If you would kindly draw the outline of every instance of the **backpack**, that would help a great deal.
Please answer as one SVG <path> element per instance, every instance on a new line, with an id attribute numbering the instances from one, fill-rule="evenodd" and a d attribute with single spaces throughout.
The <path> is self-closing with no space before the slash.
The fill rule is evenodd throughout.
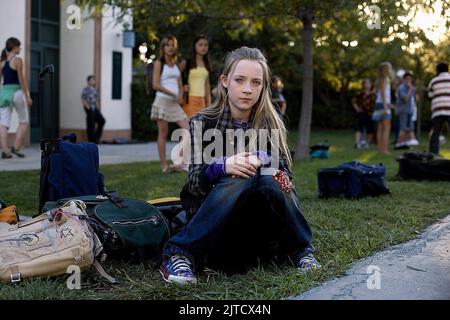
<path id="1" fill-rule="evenodd" d="M 85 205 L 80 201 L 70 201 L 60 207 L 47 212 L 27 221 L 19 222 L 15 225 L 0 223 L 0 280 L 6 282 L 18 282 L 25 278 L 47 276 L 53 276 L 66 274 L 68 266 L 75 265 L 83 270 L 92 265 L 99 266 L 95 259 L 98 254 L 103 250 L 99 240 L 86 221 Z M 113 278 L 108 279 L 113 282 Z"/>
<path id="2" fill-rule="evenodd" d="M 312 146 L 311 145 L 309 154 L 311 159 L 317 158 L 318 159 L 328 159 L 329 155 L 328 150 L 329 152 L 329 145 L 326 141 Z"/>
<path id="3" fill-rule="evenodd" d="M 120 198 L 107 192 L 106 195 L 94 195 L 71 198 L 81 200 L 86 204 L 86 211 L 89 217 L 88 222 L 100 240 L 104 248 L 105 252 L 114 256 L 118 255 L 123 256 L 123 254 L 138 255 L 138 260 L 145 262 L 145 249 L 156 250 L 160 250 L 170 236 L 170 229 L 168 221 L 157 207 L 147 202 L 135 199 L 125 198 Z M 43 207 L 46 210 L 53 208 L 70 199 L 61 199 L 55 202 L 49 202 Z"/>
<path id="4" fill-rule="evenodd" d="M 8 206 L 0 197 L 0 222 L 11 224 L 16 224 L 19 220 L 19 216 L 15 205 L 12 205 Z"/>
<path id="5" fill-rule="evenodd" d="M 104 177 L 99 171 L 99 154 L 98 147 L 95 143 L 85 142 L 77 143 L 77 136 L 74 134 L 70 134 L 56 140 L 54 145 L 45 142 L 41 143 L 42 154 L 41 159 L 40 185 L 39 196 L 39 212 L 42 213 L 42 208 L 46 202 L 69 197 L 76 197 L 86 195 L 103 193 L 104 189 Z"/>
<path id="6" fill-rule="evenodd" d="M 344 163 L 334 168 L 326 168 L 318 170 L 318 177 L 319 197 L 323 198 L 334 197 L 359 198 L 369 196 L 377 196 L 390 193 L 389 189 L 387 188 L 385 176 L 386 170 L 384 165 L 368 165 L 360 163 L 356 160 L 351 162 Z"/>
<path id="7" fill-rule="evenodd" d="M 450 181 L 450 160 L 441 158 L 435 159 L 435 155 L 433 153 L 421 152 L 405 152 L 404 154 L 396 159 L 399 164 L 399 170 L 396 177 L 399 179 L 429 180 L 434 181 Z"/>

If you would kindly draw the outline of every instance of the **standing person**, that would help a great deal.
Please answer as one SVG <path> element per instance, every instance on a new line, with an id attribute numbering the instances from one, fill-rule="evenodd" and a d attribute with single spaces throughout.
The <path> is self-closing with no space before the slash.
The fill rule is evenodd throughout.
<path id="1" fill-rule="evenodd" d="M 375 87 L 376 89 L 376 97 L 374 113 L 373 112 L 372 118 L 377 124 L 377 143 L 379 152 L 386 155 L 389 154 L 389 138 L 391 126 L 391 89 L 392 67 L 389 62 L 382 62 L 378 69 L 378 76 Z"/>
<path id="2" fill-rule="evenodd" d="M 184 89 L 187 93 L 184 108 L 185 113 L 190 117 L 203 110 L 203 109 L 211 104 L 211 91 L 209 79 L 212 70 L 208 52 L 209 48 L 209 45 L 207 37 L 203 35 L 198 35 L 193 42 L 191 54 L 189 59 L 183 61 L 180 65 L 181 71 L 183 74 Z"/>
<path id="3" fill-rule="evenodd" d="M 352 104 L 357 114 L 357 120 L 355 136 L 355 148 L 360 149 L 364 147 L 368 146 L 373 143 L 374 129 L 374 124 L 372 119 L 372 115 L 374 110 L 375 102 L 375 95 L 372 88 L 372 83 L 370 79 L 364 79 L 362 83 L 363 85 L 363 90 L 356 95 L 352 100 Z M 365 131 L 367 135 L 367 140 L 365 140 L 363 136 Z"/>
<path id="4" fill-rule="evenodd" d="M 22 158 L 26 156 L 20 150 L 24 143 L 24 140 L 28 130 L 29 116 L 29 108 L 33 104 L 28 87 L 23 74 L 23 60 L 18 55 L 20 54 L 21 44 L 19 40 L 15 38 L 9 38 L 6 42 L 5 48 L 1 51 L 0 66 L 0 84 L 3 78 L 3 84 L 0 90 L 0 136 L 2 152 L 2 159 L 8 159 L 12 157 L 10 153 Z M 9 152 L 7 141 L 8 132 L 10 125 L 13 106 L 18 114 L 19 125 L 16 132 L 14 144 Z"/>
<path id="5" fill-rule="evenodd" d="M 285 98 L 283 94 L 284 84 L 280 76 L 274 76 L 272 79 L 272 102 L 277 108 L 277 110 L 281 116 L 284 116 L 287 108 L 287 103 Z"/>
<path id="6" fill-rule="evenodd" d="M 391 99 L 397 101 L 398 93 L 398 89 L 401 84 L 402 84 L 403 80 L 403 76 L 405 75 L 406 71 L 403 69 L 399 69 L 395 72 L 395 76 L 393 81 L 392 82 L 391 87 L 391 91 L 394 95 Z M 392 123 L 391 129 L 394 133 L 394 145 L 396 145 L 399 139 L 399 132 L 400 134 L 399 125 L 399 119 L 397 113 L 392 114 L 393 118 L 392 120 L 391 118 L 391 125 Z"/>
<path id="7" fill-rule="evenodd" d="M 408 143 L 412 138 L 413 127 L 413 123 L 412 119 L 414 111 L 415 103 L 415 89 L 413 83 L 413 76 L 410 72 L 406 72 L 403 77 L 402 83 L 398 86 L 397 90 L 396 99 L 395 109 L 398 120 L 398 126 L 399 134 L 398 139 L 396 145 L 396 149 L 403 148 L 408 148 Z"/>
<path id="8" fill-rule="evenodd" d="M 443 127 L 446 122 L 450 125 L 450 77 L 449 68 L 447 63 L 439 63 L 436 68 L 437 75 L 431 80 L 428 86 L 428 94 L 431 99 L 432 133 L 429 144 L 429 151 L 435 154 L 439 154 L 440 145 L 439 138 Z"/>
<path id="9" fill-rule="evenodd" d="M 180 127 L 184 129 L 188 129 L 188 124 L 187 117 L 181 106 L 183 103 L 183 92 L 181 74 L 180 70 L 177 64 L 177 39 L 171 35 L 162 39 L 159 51 L 159 56 L 155 63 L 153 71 L 153 88 L 156 92 L 155 100 L 152 105 L 151 114 L 151 119 L 156 120 L 158 128 L 158 135 L 157 142 L 162 172 L 165 173 L 170 169 L 179 170 L 184 170 L 184 164 L 179 164 L 169 167 L 166 157 L 166 145 L 169 129 L 168 122 L 175 122 Z"/>
<path id="10" fill-rule="evenodd" d="M 198 283 L 191 267 L 197 270 L 206 263 L 211 256 L 221 256 L 223 252 L 219 249 L 218 244 L 231 235 L 235 238 L 235 230 L 228 227 L 231 220 L 241 222 L 252 212 L 237 215 L 235 210 L 243 204 L 258 212 L 259 219 L 266 221 L 263 217 L 267 213 L 281 225 L 289 256 L 299 271 L 303 272 L 321 267 L 313 255 L 311 229 L 301 212 L 299 200 L 292 183 L 291 160 L 287 142 L 286 129 L 270 100 L 270 77 L 266 60 L 259 49 L 243 47 L 228 54 L 218 84 L 218 96 L 212 105 L 196 115 L 189 121 L 191 141 L 191 160 L 188 183 L 184 189 L 197 200 L 189 199 L 190 207 L 186 210 L 194 215 L 183 229 L 168 240 L 163 251 L 163 262 L 159 270 L 165 281 L 186 284 Z M 198 127 L 203 133 L 212 128 L 218 136 L 214 139 L 225 141 L 214 156 L 221 155 L 211 161 L 205 158 L 209 144 L 199 137 Z M 257 151 L 255 139 L 259 139 L 261 129 L 274 130 L 279 134 L 270 145 L 271 152 L 261 148 L 261 140 Z M 243 152 L 229 137 L 230 131 L 236 135 L 236 131 L 250 133 L 250 141 Z M 271 162 L 275 162 L 278 168 L 270 168 Z M 185 203 L 186 195 L 182 192 L 182 202 Z M 275 225 L 271 224 L 271 233 L 275 232 Z M 254 195 L 258 198 L 253 201 L 250 195 Z M 256 227 L 255 232 L 263 232 Z M 238 247 L 246 246 L 245 242 Z M 243 261 L 233 261 L 238 264 Z"/>
<path id="11" fill-rule="evenodd" d="M 87 131 L 88 141 L 94 143 L 99 144 L 105 122 L 105 120 L 101 113 L 100 96 L 98 91 L 96 88 L 96 78 L 92 75 L 87 76 L 87 86 L 82 90 L 81 99 L 82 105 L 86 113 Z"/>

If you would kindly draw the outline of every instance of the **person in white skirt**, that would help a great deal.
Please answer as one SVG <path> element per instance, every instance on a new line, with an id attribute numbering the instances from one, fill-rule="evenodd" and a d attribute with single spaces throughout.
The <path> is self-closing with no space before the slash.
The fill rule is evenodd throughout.
<path id="1" fill-rule="evenodd" d="M 172 36 L 167 36 L 161 41 L 158 60 L 154 63 L 152 84 L 156 94 L 151 111 L 151 119 L 156 120 L 158 128 L 158 135 L 157 142 L 159 155 L 161 163 L 161 168 L 163 173 L 173 170 L 180 171 L 187 171 L 187 165 L 179 160 L 176 164 L 169 166 L 166 157 L 165 151 L 169 128 L 169 122 L 175 122 L 180 128 L 188 130 L 188 118 L 181 106 L 183 103 L 183 95 L 181 73 L 177 63 L 177 39 Z"/>

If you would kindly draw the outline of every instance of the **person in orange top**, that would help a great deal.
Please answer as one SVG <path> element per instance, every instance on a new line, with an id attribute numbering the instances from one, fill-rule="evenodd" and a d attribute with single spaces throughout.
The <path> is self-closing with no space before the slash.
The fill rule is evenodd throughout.
<path id="1" fill-rule="evenodd" d="M 199 35 L 194 39 L 190 58 L 181 62 L 180 67 L 183 74 L 183 80 L 185 95 L 185 101 L 184 110 L 189 118 L 202 110 L 211 104 L 211 92 L 209 80 L 209 76 L 211 72 L 211 66 L 208 53 L 208 41 L 205 35 Z"/>

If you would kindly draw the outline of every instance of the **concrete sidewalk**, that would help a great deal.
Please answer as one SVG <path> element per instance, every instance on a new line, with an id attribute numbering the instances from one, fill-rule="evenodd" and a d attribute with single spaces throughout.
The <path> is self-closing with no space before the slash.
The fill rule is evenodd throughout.
<path id="1" fill-rule="evenodd" d="M 450 300 L 450 215 L 424 230 L 418 238 L 408 242 L 377 253 L 370 257 L 358 262 L 341 277 L 330 281 L 303 294 L 289 299 L 302 300 L 392 300 L 396 299 L 405 300 L 411 300 L 415 299 L 426 300 L 434 299 L 439 300 Z"/>
<path id="2" fill-rule="evenodd" d="M 113 145 L 107 144 L 103 144 L 99 145 L 99 158 L 101 165 L 108 164 L 114 164 L 149 161 L 159 161 L 159 157 L 156 142 L 149 142 L 149 143 Z M 0 159 L 0 171 L 18 171 L 25 170 L 40 169 L 40 163 L 41 153 L 38 144 L 23 149 L 23 151 L 26 156 L 25 158 Z M 175 142 L 168 142 L 166 146 L 166 156 L 169 160 L 172 148 L 175 146 Z"/>

